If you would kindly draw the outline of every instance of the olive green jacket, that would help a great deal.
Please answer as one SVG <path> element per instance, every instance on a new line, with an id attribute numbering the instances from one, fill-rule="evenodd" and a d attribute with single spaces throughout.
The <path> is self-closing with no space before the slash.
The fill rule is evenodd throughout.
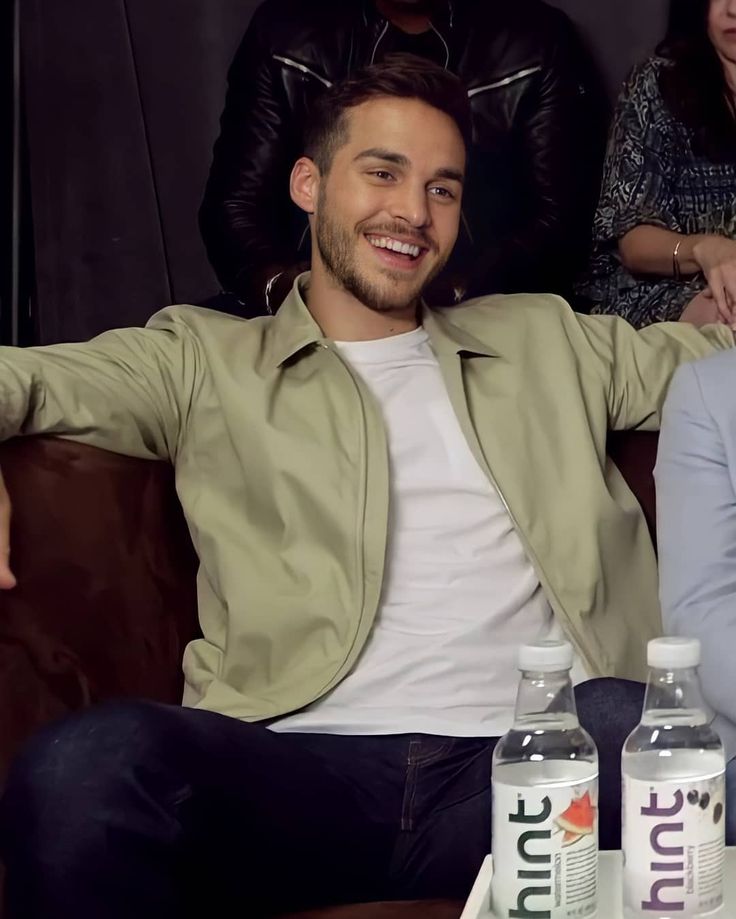
<path id="1" fill-rule="evenodd" d="M 125 454 L 174 461 L 178 491 L 200 559 L 198 590 L 203 638 L 191 642 L 184 655 L 185 703 L 252 720 L 277 716 L 310 703 L 339 682 L 354 665 L 377 615 L 384 572 L 389 504 L 389 467 L 382 418 L 373 398 L 311 318 L 296 287 L 276 316 L 248 321 L 188 306 L 171 307 L 154 316 L 147 328 L 110 331 L 89 343 L 29 349 L 0 348 L 0 435 L 52 433 Z M 576 316 L 562 300 L 545 294 L 486 297 L 447 311 L 425 311 L 424 322 L 469 446 L 507 505 L 552 607 L 592 674 L 643 678 L 645 642 L 660 631 L 655 558 L 641 509 L 606 455 L 607 428 L 658 428 L 660 408 L 673 370 L 680 363 L 733 344 L 728 328 L 665 324 L 636 332 L 619 318 Z"/>

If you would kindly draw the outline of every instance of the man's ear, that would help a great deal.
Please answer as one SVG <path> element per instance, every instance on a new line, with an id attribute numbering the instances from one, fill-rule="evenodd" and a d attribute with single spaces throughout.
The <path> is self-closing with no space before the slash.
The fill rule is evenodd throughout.
<path id="1" fill-rule="evenodd" d="M 290 195 L 295 204 L 308 214 L 312 214 L 316 209 L 319 191 L 320 174 L 319 169 L 313 160 L 307 157 L 301 157 L 295 163 L 291 173 L 290 182 Z"/>

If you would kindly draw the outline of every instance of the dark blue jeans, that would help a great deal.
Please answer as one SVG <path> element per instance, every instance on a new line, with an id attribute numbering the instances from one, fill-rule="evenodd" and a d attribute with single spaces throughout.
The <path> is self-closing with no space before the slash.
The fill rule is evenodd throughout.
<path id="1" fill-rule="evenodd" d="M 491 841 L 490 771 L 494 739 L 453 738 L 424 735 L 362 736 L 279 734 L 217 714 L 147 702 L 122 702 L 98 706 L 43 729 L 15 761 L 0 808 L 0 850 L 7 866 L 8 903 L 13 919 L 48 919 L 53 916 L 95 919 L 178 919 L 189 916 L 259 917 L 329 903 L 410 898 L 465 897 Z M 621 743 L 639 718 L 643 687 L 618 680 L 593 680 L 576 690 L 581 721 L 595 737 L 601 752 L 601 815 L 603 844 L 616 845 L 619 837 L 619 762 Z"/>

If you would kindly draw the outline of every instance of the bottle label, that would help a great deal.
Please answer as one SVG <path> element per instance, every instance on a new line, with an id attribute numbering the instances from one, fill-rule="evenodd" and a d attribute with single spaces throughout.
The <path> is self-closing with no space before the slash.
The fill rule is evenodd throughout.
<path id="1" fill-rule="evenodd" d="M 711 912 L 723 903 L 723 871 L 725 836 L 725 804 L 724 773 L 702 779 L 663 781 L 646 781 L 623 775 L 623 819 L 622 844 L 624 859 L 624 905 L 638 914 L 695 916 Z"/>
<path id="2" fill-rule="evenodd" d="M 595 915 L 597 902 L 598 864 L 598 784 L 597 775 L 575 783 L 521 786 L 493 781 L 493 855 L 492 906 L 494 915 L 502 919 L 580 919 Z"/>

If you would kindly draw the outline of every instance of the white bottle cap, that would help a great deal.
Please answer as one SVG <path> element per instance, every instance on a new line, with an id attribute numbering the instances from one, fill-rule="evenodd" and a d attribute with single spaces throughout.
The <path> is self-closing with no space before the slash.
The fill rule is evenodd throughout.
<path id="1" fill-rule="evenodd" d="M 700 642 L 697 638 L 674 637 L 664 637 L 648 641 L 647 656 L 648 666 L 652 668 L 668 670 L 697 667 L 700 662 Z"/>
<path id="2" fill-rule="evenodd" d="M 568 670 L 573 666 L 573 648 L 569 642 L 562 640 L 545 640 L 522 645 L 519 652 L 519 669 L 523 671 L 550 672 Z"/>

